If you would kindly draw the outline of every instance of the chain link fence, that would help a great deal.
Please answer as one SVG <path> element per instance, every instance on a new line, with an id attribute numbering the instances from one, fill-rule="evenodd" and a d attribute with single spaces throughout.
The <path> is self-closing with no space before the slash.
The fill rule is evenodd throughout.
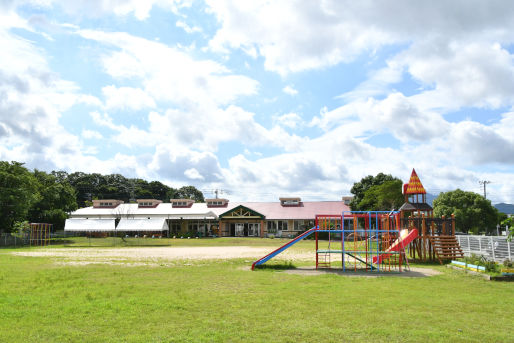
<path id="1" fill-rule="evenodd" d="M 19 247 L 27 245 L 29 245 L 29 240 L 28 236 L 26 237 L 21 238 L 16 236 L 9 233 L 0 233 L 0 247 Z"/>

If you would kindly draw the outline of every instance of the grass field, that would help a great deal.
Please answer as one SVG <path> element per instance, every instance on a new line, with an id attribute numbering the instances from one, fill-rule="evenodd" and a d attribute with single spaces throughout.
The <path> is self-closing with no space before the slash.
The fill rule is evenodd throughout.
<path id="1" fill-rule="evenodd" d="M 481 278 L 434 265 L 428 267 L 442 271 L 441 275 L 421 278 L 382 277 L 372 278 L 331 275 L 311 276 L 289 274 L 280 269 L 268 268 L 251 272 L 248 260 L 242 259 L 198 261 L 176 261 L 173 265 L 131 266 L 102 264 L 70 265 L 56 264 L 56 258 L 15 256 L 12 251 L 34 251 L 41 248 L 0 250 L 0 342 L 315 342 L 513 342 L 514 283 L 487 282 Z M 231 246 L 235 245 L 276 247 L 282 244 L 282 239 L 224 239 L 174 240 L 170 246 Z M 305 241 L 293 249 L 303 250 L 312 249 L 312 241 Z M 50 249 L 69 249 L 60 245 Z"/>

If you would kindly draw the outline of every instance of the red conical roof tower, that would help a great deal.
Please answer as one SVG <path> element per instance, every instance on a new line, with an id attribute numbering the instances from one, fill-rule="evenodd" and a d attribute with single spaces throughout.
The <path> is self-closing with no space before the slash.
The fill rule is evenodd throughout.
<path id="1" fill-rule="evenodd" d="M 414 168 L 413 169 L 410 178 L 409 182 L 405 185 L 404 186 L 404 194 L 426 194 L 426 191 L 423 186 Z"/>
<path id="2" fill-rule="evenodd" d="M 426 191 L 421 182 L 414 168 L 413 169 L 408 183 L 404 184 L 403 188 L 403 192 L 405 197 L 405 203 L 401 206 L 400 210 L 403 213 L 407 213 L 420 215 L 422 213 L 426 213 L 427 215 L 431 215 L 433 210 L 431 206 L 426 203 Z"/>

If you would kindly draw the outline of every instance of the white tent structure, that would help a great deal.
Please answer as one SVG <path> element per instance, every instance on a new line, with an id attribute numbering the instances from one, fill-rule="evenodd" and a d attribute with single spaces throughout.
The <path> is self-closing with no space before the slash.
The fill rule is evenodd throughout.
<path id="1" fill-rule="evenodd" d="M 168 226 L 166 222 L 166 219 L 162 218 L 153 218 L 151 219 L 121 219 L 117 227 L 116 226 L 116 231 L 121 232 L 133 232 L 148 231 L 152 232 L 163 231 L 168 231 Z"/>
<path id="2" fill-rule="evenodd" d="M 65 226 L 64 230 L 70 232 L 110 232 L 115 231 L 115 219 L 66 219 Z"/>

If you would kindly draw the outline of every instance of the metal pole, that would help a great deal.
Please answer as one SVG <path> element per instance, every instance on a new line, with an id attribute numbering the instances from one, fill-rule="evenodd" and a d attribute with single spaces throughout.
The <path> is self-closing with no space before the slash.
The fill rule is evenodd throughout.
<path id="1" fill-rule="evenodd" d="M 495 248 L 492 236 L 488 237 L 490 238 L 490 242 L 492 251 L 493 259 L 495 262 Z"/>

